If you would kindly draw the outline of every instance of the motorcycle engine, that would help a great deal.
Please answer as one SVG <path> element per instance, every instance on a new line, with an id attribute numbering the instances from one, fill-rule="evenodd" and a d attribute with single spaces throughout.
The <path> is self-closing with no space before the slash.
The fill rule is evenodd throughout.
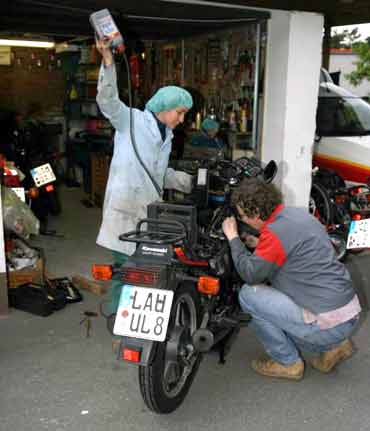
<path id="1" fill-rule="evenodd" d="M 223 276 L 230 273 L 231 269 L 231 263 L 230 256 L 228 248 L 228 246 L 223 246 L 219 252 L 209 260 L 209 264 L 211 268 L 218 277 Z"/>

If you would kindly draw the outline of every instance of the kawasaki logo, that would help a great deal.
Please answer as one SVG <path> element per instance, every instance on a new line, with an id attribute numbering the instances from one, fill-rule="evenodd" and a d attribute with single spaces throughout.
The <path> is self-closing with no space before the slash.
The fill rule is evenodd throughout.
<path id="1" fill-rule="evenodd" d="M 159 248 L 161 249 L 156 248 L 152 248 L 144 246 L 142 248 L 143 251 L 149 251 L 153 252 L 166 253 L 168 249 L 166 248 Z"/>

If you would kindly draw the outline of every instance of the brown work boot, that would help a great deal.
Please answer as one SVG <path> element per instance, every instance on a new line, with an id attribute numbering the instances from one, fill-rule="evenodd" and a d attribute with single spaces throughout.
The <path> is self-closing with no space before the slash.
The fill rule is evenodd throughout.
<path id="1" fill-rule="evenodd" d="M 258 373 L 267 376 L 279 378 L 284 378 L 292 380 L 298 380 L 302 379 L 304 372 L 304 362 L 300 359 L 293 364 L 289 365 L 284 365 L 277 362 L 271 359 L 256 359 L 251 361 L 251 367 Z"/>
<path id="2" fill-rule="evenodd" d="M 352 356 L 354 352 L 353 346 L 350 340 L 347 339 L 341 343 L 341 344 L 329 351 L 321 353 L 320 355 L 315 357 L 310 360 L 312 367 L 324 373 L 332 371 L 335 366 L 344 360 Z"/>

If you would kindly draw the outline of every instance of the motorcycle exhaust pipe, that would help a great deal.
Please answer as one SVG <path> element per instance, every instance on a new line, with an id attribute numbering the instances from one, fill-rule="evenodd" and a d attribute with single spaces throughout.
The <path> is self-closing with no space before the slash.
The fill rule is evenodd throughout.
<path id="1" fill-rule="evenodd" d="M 194 349 L 202 353 L 206 353 L 207 352 L 211 349 L 214 344 L 214 336 L 212 332 L 210 330 L 206 329 L 200 328 L 193 333 L 192 338 Z"/>

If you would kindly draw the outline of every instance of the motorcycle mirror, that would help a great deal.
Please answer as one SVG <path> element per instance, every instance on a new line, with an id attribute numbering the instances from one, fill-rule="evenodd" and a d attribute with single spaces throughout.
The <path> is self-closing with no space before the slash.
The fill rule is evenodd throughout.
<path id="1" fill-rule="evenodd" d="M 265 167 L 263 170 L 263 179 L 265 183 L 270 183 L 275 178 L 277 171 L 277 165 L 275 161 L 273 160 L 271 160 Z"/>

